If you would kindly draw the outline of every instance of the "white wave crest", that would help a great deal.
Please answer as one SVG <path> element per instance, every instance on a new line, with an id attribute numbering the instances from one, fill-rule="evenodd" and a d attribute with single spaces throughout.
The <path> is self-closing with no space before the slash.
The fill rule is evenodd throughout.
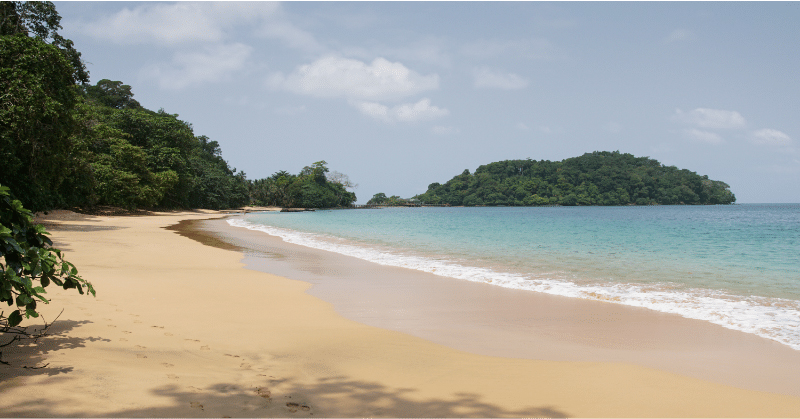
<path id="1" fill-rule="evenodd" d="M 750 333 L 782 343 L 796 350 L 800 350 L 800 302 L 786 299 L 750 296 L 745 298 L 705 289 L 669 290 L 657 285 L 621 284 L 581 285 L 568 281 L 546 277 L 500 272 L 481 267 L 465 266 L 456 262 L 408 255 L 345 243 L 340 239 L 329 240 L 324 236 L 248 222 L 242 219 L 228 219 L 229 225 L 263 232 L 270 235 L 279 237 L 286 242 L 358 258 L 383 265 L 412 269 L 446 277 L 491 284 L 509 288 L 533 291 L 569 297 L 604 301 L 680 315 L 687 318 L 707 321 L 731 329 Z"/>

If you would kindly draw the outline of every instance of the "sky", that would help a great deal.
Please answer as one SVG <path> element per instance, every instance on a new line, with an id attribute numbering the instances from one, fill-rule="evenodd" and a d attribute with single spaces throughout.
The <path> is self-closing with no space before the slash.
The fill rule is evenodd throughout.
<path id="1" fill-rule="evenodd" d="M 135 98 L 148 109 L 163 109 L 192 124 L 195 133 L 219 142 L 227 162 L 254 180 L 284 170 L 298 174 L 303 167 L 321 160 L 356 183 L 359 204 L 380 192 L 407 198 L 425 192 L 429 183 L 446 181 L 464 170 L 507 159 L 561 160 L 594 151 L 617 151 L 650 158 L 728 183 L 740 203 L 800 202 L 800 3 L 796 2 L 218 2 L 55 2 L 63 28 L 59 33 L 73 41 L 87 65 L 93 84 L 104 78 L 130 84 Z"/>

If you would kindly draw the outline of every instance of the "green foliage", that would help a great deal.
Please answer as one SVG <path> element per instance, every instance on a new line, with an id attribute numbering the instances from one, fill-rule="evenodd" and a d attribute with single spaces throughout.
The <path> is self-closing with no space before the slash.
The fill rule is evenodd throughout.
<path id="1" fill-rule="evenodd" d="M 347 187 L 354 187 L 345 174 L 333 177 L 336 181 L 329 180 L 326 174 L 330 172 L 325 161 L 318 161 L 309 166 L 304 167 L 298 175 L 292 175 L 285 171 L 277 172 L 268 178 L 256 180 L 250 183 L 250 195 L 254 204 L 268 206 L 314 208 L 330 208 L 351 206 L 356 200 L 355 194 L 347 191 Z"/>
<path id="2" fill-rule="evenodd" d="M 367 205 L 395 206 L 403 206 L 408 204 L 409 200 L 404 199 L 396 195 L 388 197 L 383 193 L 378 193 L 373 196 L 367 203 Z"/>
<path id="3" fill-rule="evenodd" d="M 47 237 L 45 229 L 40 225 L 33 224 L 32 213 L 24 208 L 21 202 L 10 198 L 9 188 L 0 185 L 0 262 L 0 302 L 15 307 L 7 316 L 4 312 L 0 313 L 0 331 L 19 325 L 23 318 L 38 317 L 37 302 L 49 303 L 48 299 L 44 297 L 45 289 L 52 283 L 65 289 L 76 289 L 81 295 L 85 289 L 94 296 L 95 292 L 92 284 L 78 276 L 78 271 L 72 264 L 64 260 L 60 251 L 52 247 L 52 241 Z"/>
<path id="4" fill-rule="evenodd" d="M 20 35 L 35 38 L 42 42 L 49 43 L 58 49 L 72 68 L 72 77 L 83 84 L 89 82 L 89 75 L 84 64 L 81 59 L 81 54 L 75 49 L 72 41 L 59 35 L 57 31 L 63 28 L 60 24 L 61 17 L 57 12 L 53 3 L 48 1 L 1 1 L 0 6 L 0 36 Z"/>
<path id="5" fill-rule="evenodd" d="M 711 204 L 732 204 L 736 199 L 726 183 L 712 180 L 685 169 L 662 165 L 656 160 L 617 152 L 593 152 L 559 162 L 527 160 L 511 160 L 496 162 L 481 166 L 472 174 L 467 170 L 444 184 L 432 183 L 424 194 L 416 196 L 422 203 L 473 206 L 487 205 L 491 206 L 596 205 Z"/>
<path id="6" fill-rule="evenodd" d="M 108 79 L 102 79 L 94 86 L 88 85 L 84 86 L 85 95 L 91 100 L 108 107 L 119 109 L 139 109 L 141 106 L 138 101 L 134 100 L 130 85 L 126 85 L 119 81 L 112 81 Z"/>
<path id="7" fill-rule="evenodd" d="M 0 161 L 4 162 L 0 168 L 0 182 L 11 187 L 17 195 L 26 198 L 26 204 L 34 210 L 39 210 L 57 205 L 59 201 L 56 190 L 68 174 L 68 164 L 73 145 L 69 138 L 75 128 L 73 109 L 77 101 L 73 68 L 57 48 L 38 39 L 18 34 L 0 37 Z"/>

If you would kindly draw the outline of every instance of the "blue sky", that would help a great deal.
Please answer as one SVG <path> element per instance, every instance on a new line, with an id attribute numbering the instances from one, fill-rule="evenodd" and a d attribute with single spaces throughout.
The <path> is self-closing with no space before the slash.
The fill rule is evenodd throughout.
<path id="1" fill-rule="evenodd" d="M 152 110 L 162 108 L 193 124 L 196 133 L 220 142 L 225 160 L 254 180 L 283 169 L 293 173 L 318 160 L 326 160 L 330 169 L 347 174 L 359 186 L 355 191 L 361 204 L 377 192 L 408 197 L 424 192 L 430 182 L 443 182 L 466 169 L 499 160 L 524 158 L 558 160 L 597 150 L 617 150 L 651 158 L 729 183 L 739 202 L 800 202 L 800 2 L 687 2 L 670 3 L 539 2 L 253 2 L 56 2 L 66 37 L 81 51 L 94 83 L 105 77 L 132 85 L 136 100 Z"/>

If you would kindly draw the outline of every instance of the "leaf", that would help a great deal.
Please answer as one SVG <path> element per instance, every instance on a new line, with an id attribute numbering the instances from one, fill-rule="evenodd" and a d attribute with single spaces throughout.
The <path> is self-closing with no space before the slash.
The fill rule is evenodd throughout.
<path id="1" fill-rule="evenodd" d="M 15 310 L 9 315 L 8 320 L 8 326 L 10 327 L 14 327 L 20 324 L 22 320 L 22 317 L 19 312 Z"/>

